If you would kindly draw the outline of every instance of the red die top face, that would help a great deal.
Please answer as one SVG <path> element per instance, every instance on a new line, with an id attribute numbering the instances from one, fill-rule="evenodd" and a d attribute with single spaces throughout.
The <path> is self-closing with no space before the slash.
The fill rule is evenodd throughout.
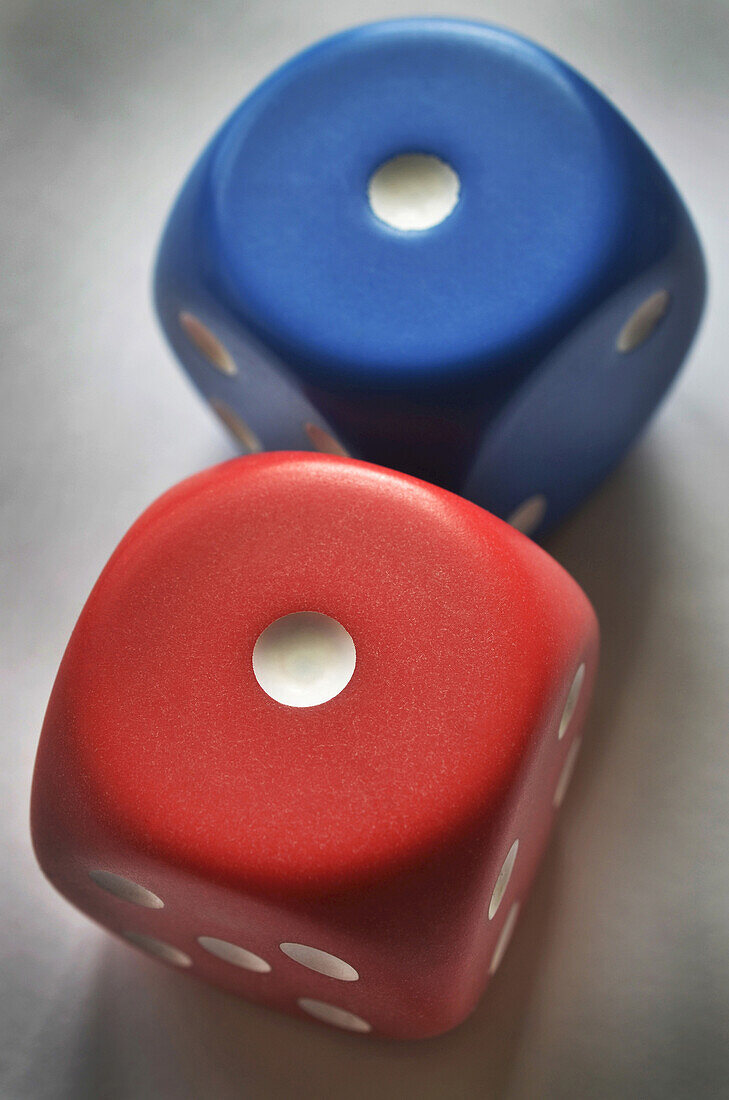
<path id="1" fill-rule="evenodd" d="M 530 737 L 547 712 L 561 709 L 574 655 L 596 632 L 588 603 L 574 584 L 544 552 L 491 515 L 445 491 L 373 466 L 323 455 L 267 454 L 238 459 L 192 478 L 157 500 L 127 534 L 97 582 L 69 644 L 50 704 L 38 767 L 73 770 L 110 831 L 167 863 L 220 882 L 283 896 L 353 886 L 415 863 L 499 810 L 530 748 Z M 324 626 L 321 694 L 333 696 L 313 705 L 286 705 L 264 689 L 306 702 L 306 671 L 291 634 L 262 633 L 284 615 L 317 613 L 298 622 Z"/>

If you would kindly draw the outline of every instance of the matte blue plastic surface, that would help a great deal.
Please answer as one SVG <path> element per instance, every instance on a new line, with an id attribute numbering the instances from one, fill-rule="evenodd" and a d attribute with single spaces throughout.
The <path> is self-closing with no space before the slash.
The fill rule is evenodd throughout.
<path id="1" fill-rule="evenodd" d="M 306 423 L 331 431 L 351 454 L 437 481 L 505 517 L 534 494 L 546 498 L 541 534 L 581 500 L 617 462 L 658 402 L 685 356 L 701 315 L 705 281 L 700 248 L 688 215 L 667 175 L 638 135 L 604 97 L 564 63 L 512 33 L 473 23 L 430 18 L 379 23 L 335 36 L 302 53 L 269 77 L 234 113 L 205 150 L 175 205 L 160 248 L 155 287 L 160 319 L 173 347 L 203 395 L 223 402 L 248 423 L 266 448 L 311 448 Z M 396 231 L 374 217 L 366 189 L 374 169 L 398 153 L 432 153 L 449 163 L 460 177 L 460 198 L 451 215 L 433 229 Z M 643 300 L 658 289 L 670 293 L 669 311 L 642 345 L 627 353 L 616 350 L 618 332 Z M 238 369 L 233 377 L 214 370 L 179 325 L 180 311 L 192 312 L 222 342 Z"/>

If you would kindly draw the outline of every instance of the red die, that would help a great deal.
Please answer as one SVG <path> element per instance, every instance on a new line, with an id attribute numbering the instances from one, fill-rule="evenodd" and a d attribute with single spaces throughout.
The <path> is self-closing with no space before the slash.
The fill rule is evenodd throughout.
<path id="1" fill-rule="evenodd" d="M 75 905 L 125 939 L 220 986 L 283 1010 L 313 1016 L 352 1030 L 406 1038 L 433 1035 L 456 1025 L 473 1007 L 499 960 L 544 847 L 574 759 L 596 664 L 597 626 L 591 607 L 576 583 L 538 546 L 480 508 L 436 487 L 365 463 L 328 456 L 273 453 L 238 459 L 188 479 L 153 504 L 125 536 L 90 595 L 64 656 L 46 716 L 34 778 L 32 821 L 37 857 L 50 880 Z"/>

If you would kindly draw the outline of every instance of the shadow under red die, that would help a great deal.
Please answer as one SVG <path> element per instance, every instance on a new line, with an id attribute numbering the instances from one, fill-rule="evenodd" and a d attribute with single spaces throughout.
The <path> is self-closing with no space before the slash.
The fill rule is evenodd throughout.
<path id="1" fill-rule="evenodd" d="M 155 501 L 121 541 L 88 599 L 65 653 L 48 708 L 37 760 L 32 803 L 33 840 L 42 868 L 62 894 L 97 921 L 136 945 L 225 988 L 294 1014 L 305 1014 L 354 1031 L 405 1038 L 436 1034 L 457 1024 L 474 1006 L 502 951 L 554 821 L 555 794 L 584 718 L 597 660 L 597 624 L 581 588 L 543 551 L 500 520 L 442 489 L 362 462 L 321 455 L 271 453 L 241 458 L 194 476 Z"/>

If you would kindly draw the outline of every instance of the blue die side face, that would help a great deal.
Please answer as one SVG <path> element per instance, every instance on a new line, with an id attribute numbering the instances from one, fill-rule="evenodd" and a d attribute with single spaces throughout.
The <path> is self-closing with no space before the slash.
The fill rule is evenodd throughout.
<path id="1" fill-rule="evenodd" d="M 194 381 L 248 447 L 341 450 L 429 479 L 467 496 L 532 533 L 543 533 L 583 499 L 620 458 L 659 401 L 685 357 L 702 310 L 705 278 L 700 248 L 688 215 L 665 172 L 622 116 L 580 76 L 536 46 L 503 31 L 460 21 L 420 19 L 377 24 L 327 39 L 277 71 L 238 108 L 204 152 L 177 201 L 162 241 L 156 275 L 156 304 L 168 338 Z M 458 202 L 444 220 L 424 230 L 400 230 L 378 219 L 368 202 L 368 183 L 379 165 L 408 152 L 434 155 L 454 168 L 460 183 Z"/>

